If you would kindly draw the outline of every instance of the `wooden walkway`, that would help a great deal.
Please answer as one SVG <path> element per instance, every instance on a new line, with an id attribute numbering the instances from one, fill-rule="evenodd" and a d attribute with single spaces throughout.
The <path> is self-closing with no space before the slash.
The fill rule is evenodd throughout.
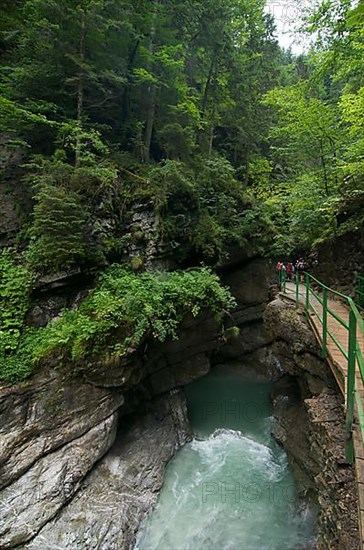
<path id="1" fill-rule="evenodd" d="M 359 519 L 361 535 L 361 548 L 364 549 L 364 443 L 361 429 L 356 421 L 353 435 L 356 477 L 358 485 L 359 505 Z M 327 341 L 327 361 L 337 381 L 339 387 L 346 400 L 347 368 L 347 360 L 340 351 L 337 345 L 328 334 Z M 339 342 L 347 354 L 348 351 L 348 330 L 343 326 L 330 314 L 328 316 L 328 329 L 331 333 Z M 349 322 L 349 310 L 347 306 L 339 300 L 328 297 L 328 307 L 339 317 L 348 324 Z M 322 346 L 322 325 L 314 312 L 310 310 L 308 319 L 318 341 Z M 284 296 L 296 302 L 296 287 L 295 283 L 287 282 Z M 361 402 L 364 403 L 364 389 L 359 371 L 357 368 L 356 379 L 356 392 L 360 394 Z M 299 301 L 304 307 L 306 291 L 305 285 L 300 284 L 299 289 Z M 318 300 L 311 296 L 310 300 L 313 305 L 321 317 L 323 308 L 321 304 Z M 360 349 L 364 356 L 364 336 L 358 331 L 357 338 Z M 356 409 L 356 420 L 358 420 L 358 412 Z"/>

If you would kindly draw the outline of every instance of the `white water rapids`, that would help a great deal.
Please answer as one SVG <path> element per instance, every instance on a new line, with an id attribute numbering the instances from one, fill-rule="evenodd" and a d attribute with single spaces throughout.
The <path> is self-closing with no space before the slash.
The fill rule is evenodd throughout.
<path id="1" fill-rule="evenodd" d="M 308 504 L 298 500 L 295 483 L 284 450 L 278 446 L 270 435 L 273 419 L 269 415 L 269 384 L 248 381 L 239 375 L 230 375 L 219 372 L 215 372 L 187 387 L 187 393 L 190 417 L 198 437 L 180 450 L 168 466 L 165 482 L 157 504 L 140 531 L 135 550 L 292 550 L 309 547 L 314 540 L 315 513 Z"/>

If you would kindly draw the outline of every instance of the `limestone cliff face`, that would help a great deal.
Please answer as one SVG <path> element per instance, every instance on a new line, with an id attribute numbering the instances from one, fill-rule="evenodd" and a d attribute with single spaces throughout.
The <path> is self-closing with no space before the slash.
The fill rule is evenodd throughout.
<path id="1" fill-rule="evenodd" d="M 227 328 L 233 325 L 239 327 L 239 334 L 230 338 L 228 329 L 224 344 L 217 351 L 213 358 L 214 364 L 222 364 L 234 361 L 240 362 L 243 357 L 245 363 L 259 363 L 263 369 L 269 368 L 262 359 L 265 353 L 266 348 L 272 341 L 272 336 L 267 332 L 263 323 L 263 314 L 269 301 L 269 291 L 272 272 L 269 263 L 264 259 L 252 259 L 242 268 L 236 268 L 221 277 L 223 281 L 231 290 L 237 301 L 237 307 L 226 322 Z M 260 361 L 256 360 L 260 354 Z"/>
<path id="2" fill-rule="evenodd" d="M 72 548 L 72 550 L 99 549 L 116 550 L 132 548 L 140 522 L 155 503 L 163 483 L 165 466 L 175 453 L 176 449 L 189 439 L 189 427 L 183 391 L 174 391 L 151 400 L 146 410 L 130 417 L 121 417 L 114 444 L 110 450 L 85 479 L 75 496 L 68 505 L 63 507 L 55 518 L 54 516 L 24 548 L 35 550 L 54 548 Z"/>
<path id="3" fill-rule="evenodd" d="M 312 263 L 312 270 L 315 276 L 332 288 L 342 291 L 347 294 L 352 294 L 355 283 L 355 273 L 364 274 L 364 228 L 360 227 L 357 231 L 344 234 L 331 241 L 325 242 L 317 246 L 314 255 L 316 261 Z"/>
<path id="4" fill-rule="evenodd" d="M 267 306 L 264 317 L 266 329 L 273 339 L 271 347 L 272 354 L 278 363 L 282 376 L 273 387 L 272 394 L 273 409 L 277 422 L 274 435 L 285 448 L 291 460 L 302 494 L 312 495 L 318 504 L 318 549 L 323 550 L 331 549 L 336 550 L 359 548 L 359 542 L 356 483 L 354 469 L 345 459 L 345 421 L 343 411 L 343 399 L 329 368 L 322 359 L 314 335 L 306 323 L 303 316 L 296 311 L 294 306 L 277 299 Z"/>
<path id="5" fill-rule="evenodd" d="M 20 477 L 4 489 L 1 494 L 0 534 L 2 548 L 13 548 L 21 543 L 30 539 L 48 522 L 56 515 L 66 502 L 70 500 L 79 488 L 83 479 L 95 462 L 103 456 L 114 440 L 116 431 L 117 415 L 113 414 L 84 434 L 50 453 L 44 454 Z"/>
<path id="6" fill-rule="evenodd" d="M 224 276 L 239 304 L 230 323 L 241 325 L 241 336 L 230 340 L 209 311 L 196 318 L 186 318 L 181 328 L 179 340 L 156 344 L 151 343 L 128 358 L 125 362 L 109 365 L 94 363 L 75 373 L 68 365 L 44 369 L 22 384 L 0 389 L 0 548 L 11 548 L 21 545 L 39 550 L 57 547 L 111 549 L 128 548 L 132 546 L 135 531 L 149 506 L 154 502 L 162 483 L 165 464 L 188 438 L 188 427 L 183 396 L 178 389 L 208 372 L 212 364 L 228 357 L 239 359 L 267 342 L 262 323 L 262 313 L 268 300 L 269 269 L 264 261 L 251 259 L 247 264 Z M 54 316 L 54 294 L 39 299 L 37 313 L 40 324 Z M 120 423 L 115 443 L 117 418 Z M 56 299 L 56 309 L 60 306 L 62 299 Z M 115 515 L 110 516 L 110 505 Z"/>

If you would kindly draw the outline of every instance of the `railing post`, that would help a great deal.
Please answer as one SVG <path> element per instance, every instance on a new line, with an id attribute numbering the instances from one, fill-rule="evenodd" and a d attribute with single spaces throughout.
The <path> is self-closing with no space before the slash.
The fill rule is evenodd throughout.
<path id="1" fill-rule="evenodd" d="M 282 269 L 282 292 L 285 293 L 286 293 L 286 284 L 287 276 L 286 271 Z"/>
<path id="2" fill-rule="evenodd" d="M 327 290 L 324 286 L 323 291 L 323 323 L 322 344 L 322 357 L 325 359 L 327 356 L 327 319 L 328 315 L 327 306 Z"/>
<path id="3" fill-rule="evenodd" d="M 310 274 L 306 273 L 306 280 L 305 278 L 306 284 L 306 292 L 305 311 L 308 316 L 308 314 L 310 301 L 309 297 L 310 287 L 310 280 L 309 275 Z"/>
<path id="4" fill-rule="evenodd" d="M 353 453 L 352 430 L 354 415 L 355 384 L 356 370 L 356 355 L 357 337 L 356 333 L 357 323 L 354 313 L 351 309 L 349 317 L 349 335 L 348 358 L 347 386 L 346 403 L 346 431 L 347 447 L 346 452 L 348 461 L 353 462 Z"/>
<path id="5" fill-rule="evenodd" d="M 298 271 L 296 271 L 296 305 L 296 310 L 299 306 L 299 290 L 300 276 Z"/>

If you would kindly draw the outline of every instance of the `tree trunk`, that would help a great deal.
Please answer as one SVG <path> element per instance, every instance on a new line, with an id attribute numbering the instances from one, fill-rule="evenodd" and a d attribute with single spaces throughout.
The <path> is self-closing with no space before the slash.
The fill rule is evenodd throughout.
<path id="1" fill-rule="evenodd" d="M 325 188 L 325 192 L 327 196 L 329 195 L 328 176 L 327 171 L 326 162 L 324 154 L 322 139 L 320 142 L 321 161 L 323 169 L 324 182 Z"/>
<path id="2" fill-rule="evenodd" d="M 215 59 L 213 58 L 210 66 L 207 80 L 204 89 L 204 93 L 202 101 L 201 112 L 201 119 L 204 119 L 207 107 L 209 91 L 211 85 L 214 69 L 215 63 Z"/>
<path id="3" fill-rule="evenodd" d="M 156 105 L 157 89 L 155 85 L 151 85 L 148 90 L 148 104 L 146 120 L 144 139 L 144 162 L 149 163 L 150 159 L 150 150 L 153 130 L 155 118 Z"/>
<path id="4" fill-rule="evenodd" d="M 209 146 L 208 155 L 211 156 L 212 152 L 214 136 L 214 126 L 212 123 L 210 131 Z"/>
<path id="5" fill-rule="evenodd" d="M 124 88 L 123 92 L 122 101 L 122 116 L 123 122 L 127 120 L 129 115 L 130 109 L 130 99 L 132 80 L 132 71 L 134 63 L 135 58 L 139 48 L 140 42 L 138 38 L 133 47 L 129 52 L 127 68 L 127 81 Z"/>
<path id="6" fill-rule="evenodd" d="M 85 13 L 86 12 L 82 11 L 81 20 L 80 38 L 79 47 L 79 70 L 78 74 L 77 95 L 77 120 L 80 132 L 82 125 L 83 109 L 84 99 L 84 83 L 85 77 L 84 73 L 85 51 L 85 36 L 86 28 L 85 17 Z M 79 166 L 80 158 L 79 159 L 81 145 L 80 136 L 78 133 L 76 141 L 76 157 L 75 161 L 76 167 Z"/>
<path id="7" fill-rule="evenodd" d="M 206 117 L 206 113 L 209 99 L 210 91 L 212 87 L 214 72 L 215 72 L 216 60 L 215 55 L 213 55 L 204 89 L 201 105 L 201 120 L 203 121 Z M 209 154 L 212 146 L 211 137 L 210 133 L 207 137 L 205 129 L 201 129 L 199 132 L 199 139 L 198 139 L 201 150 Z M 214 111 L 216 106 L 213 106 Z M 213 129 L 213 122 L 211 124 Z"/>
<path id="8" fill-rule="evenodd" d="M 155 118 L 156 104 L 157 90 L 156 85 L 152 84 L 148 86 L 147 111 L 146 116 L 144 138 L 144 151 L 143 158 L 144 162 L 149 163 L 150 159 L 150 150 L 153 130 Z M 157 6 L 159 4 L 159 0 L 153 1 L 154 7 L 153 17 L 151 27 L 149 46 L 150 57 L 152 57 L 154 50 L 154 43 L 156 28 Z M 151 73 L 152 70 L 153 62 L 151 62 L 148 68 Z"/>
<path id="9" fill-rule="evenodd" d="M 245 186 L 248 186 L 249 182 L 250 172 L 250 155 L 248 151 L 247 150 L 246 157 L 246 168 L 245 172 L 244 179 Z"/>
<path id="10" fill-rule="evenodd" d="M 214 125 L 215 117 L 215 107 L 214 105 L 211 119 L 211 123 L 209 140 L 208 151 L 208 156 L 210 157 L 212 153 L 213 143 L 214 138 L 214 134 L 215 124 Z"/>

